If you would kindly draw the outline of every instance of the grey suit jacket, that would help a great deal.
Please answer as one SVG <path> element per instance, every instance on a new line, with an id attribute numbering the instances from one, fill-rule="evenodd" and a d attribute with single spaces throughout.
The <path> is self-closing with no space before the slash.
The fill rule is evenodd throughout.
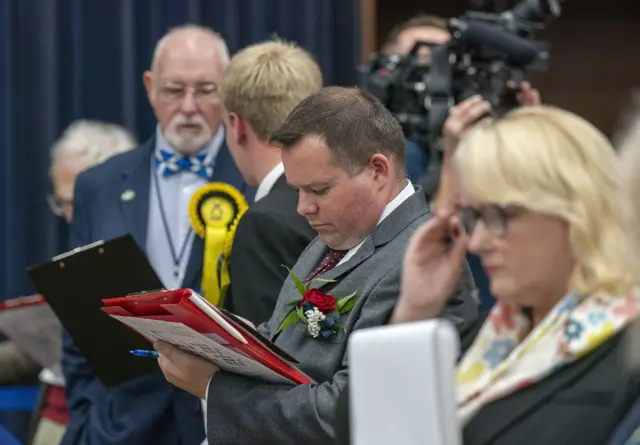
<path id="1" fill-rule="evenodd" d="M 316 287 L 339 298 L 358 292 L 360 296 L 353 310 L 341 316 L 341 324 L 346 330 L 327 340 L 313 339 L 307 332 L 306 325 L 297 323 L 286 328 L 276 337 L 275 332 L 282 321 L 295 306 L 289 301 L 299 295 L 291 279 L 284 281 L 272 318 L 258 329 L 300 362 L 299 367 L 318 383 L 296 386 L 281 384 L 274 384 L 221 371 L 210 382 L 207 397 L 207 430 L 209 445 L 327 445 L 334 439 L 334 418 L 339 396 L 348 379 L 347 346 L 348 335 L 355 330 L 385 324 L 389 319 L 399 293 L 402 259 L 410 237 L 429 217 L 429 208 L 423 193 L 419 190 L 404 202 L 375 229 L 353 257 L 319 277 L 338 281 L 334 283 L 317 282 Z M 453 315 L 455 320 L 472 318 L 477 312 L 472 296 L 473 280 L 467 271 L 444 316 Z M 326 253 L 327 247 L 317 238 L 304 251 L 292 271 L 299 277 L 304 277 L 315 268 Z"/>

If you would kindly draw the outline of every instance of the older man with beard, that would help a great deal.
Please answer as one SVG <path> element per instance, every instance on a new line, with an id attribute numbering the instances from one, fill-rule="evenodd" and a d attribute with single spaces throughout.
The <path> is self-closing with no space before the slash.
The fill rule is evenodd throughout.
<path id="1" fill-rule="evenodd" d="M 72 247 L 131 234 L 143 250 L 163 283 L 167 288 L 186 287 L 200 290 L 203 256 L 203 241 L 193 233 L 188 217 L 188 205 L 194 191 L 212 181 L 227 183 L 237 188 L 251 201 L 253 192 L 244 182 L 226 146 L 218 86 L 229 57 L 224 40 L 212 30 L 194 25 L 185 25 L 168 32 L 157 44 L 150 69 L 143 78 L 150 103 L 158 120 L 156 135 L 132 151 L 118 156 L 80 175 L 77 179 L 74 196 L 74 217 L 71 229 Z M 87 361 L 75 347 L 71 338 L 65 334 L 63 363 L 71 421 L 61 445 L 199 445 L 205 437 L 201 405 L 198 399 L 168 384 L 160 374 L 141 378 L 107 389 L 96 377 Z"/>

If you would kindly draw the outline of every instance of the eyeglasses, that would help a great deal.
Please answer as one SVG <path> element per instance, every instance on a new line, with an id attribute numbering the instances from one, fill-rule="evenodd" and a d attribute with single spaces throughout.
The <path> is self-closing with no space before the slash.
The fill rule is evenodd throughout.
<path id="1" fill-rule="evenodd" d="M 171 103 L 179 103 L 183 102 L 189 91 L 193 91 L 194 100 L 199 103 L 207 103 L 213 101 L 218 97 L 216 84 L 211 83 L 206 83 L 192 87 L 180 84 L 173 84 L 160 87 L 160 98 L 166 102 Z"/>
<path id="2" fill-rule="evenodd" d="M 494 204 L 487 204 L 476 208 L 469 206 L 458 206 L 458 216 L 461 222 L 463 228 L 467 235 L 471 235 L 476 227 L 478 220 L 482 220 L 487 230 L 495 236 L 502 238 L 506 236 L 508 227 L 508 216 L 504 207 Z"/>
<path id="3" fill-rule="evenodd" d="M 64 207 L 67 207 L 73 205 L 73 198 L 63 198 L 52 194 L 48 194 L 46 198 L 47 203 L 51 212 L 57 216 L 64 216 Z"/>

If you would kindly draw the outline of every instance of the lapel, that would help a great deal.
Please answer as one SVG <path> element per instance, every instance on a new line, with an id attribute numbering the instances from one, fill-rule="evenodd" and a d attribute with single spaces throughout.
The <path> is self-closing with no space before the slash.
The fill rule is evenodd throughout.
<path id="1" fill-rule="evenodd" d="M 572 383 L 588 372 L 595 365 L 601 361 L 609 359 L 608 355 L 619 344 L 615 337 L 585 357 L 569 365 L 564 369 L 542 380 L 529 388 L 517 392 L 484 407 L 465 427 L 465 434 L 471 434 L 474 438 L 474 443 L 481 444 L 490 444 L 505 431 L 525 418 L 534 410 L 565 389 L 571 387 Z"/>
<path id="2" fill-rule="evenodd" d="M 372 256 L 379 245 L 376 245 L 373 237 L 369 236 L 358 250 L 350 259 L 320 275 L 316 278 L 320 278 L 324 280 L 335 280 L 351 271 L 363 262 Z M 323 281 L 314 281 L 311 287 L 319 289 L 331 284 L 336 284 Z M 312 272 L 317 265 L 326 254 L 328 250 L 325 245 L 322 254 L 318 260 L 305 275 L 305 276 Z"/>
<path id="3" fill-rule="evenodd" d="M 245 195 L 248 203 L 251 204 L 253 196 L 250 192 L 234 162 L 230 152 L 225 143 L 223 142 L 216 157 L 211 182 L 222 182 L 231 185 L 236 188 Z M 189 260 L 183 280 L 182 287 L 188 287 L 198 291 L 201 290 L 201 280 L 204 250 L 204 240 L 200 238 L 196 235 L 193 241 Z"/>
<path id="4" fill-rule="evenodd" d="M 299 297 L 299 293 L 291 278 L 287 277 L 281 289 L 275 309 L 269 322 L 270 340 L 274 342 L 279 334 L 274 334 L 282 322 L 294 308 L 293 304 L 289 302 L 293 298 Z M 291 271 L 302 280 L 311 272 L 322 259 L 326 253 L 327 249 L 326 245 L 321 240 L 318 236 L 307 247 L 303 252 Z M 320 282 L 314 282 L 315 285 Z"/>
<path id="5" fill-rule="evenodd" d="M 350 259 L 317 277 L 328 280 L 338 280 L 353 270 L 362 263 L 374 255 L 376 250 L 391 241 L 409 225 L 419 218 L 427 214 L 429 210 L 425 195 L 421 187 L 416 187 L 416 192 L 382 221 L 366 239 L 360 248 Z M 303 253 L 294 267 L 293 271 L 300 279 L 304 279 L 315 269 L 327 252 L 329 248 L 317 237 Z M 275 322 L 271 331 L 275 332 L 286 316 L 290 313 L 294 306 L 289 300 L 298 296 L 299 294 L 292 281 L 289 277 L 283 286 L 280 297 L 286 301 L 275 318 Z M 312 287 L 319 289 L 330 284 L 335 285 L 337 284 L 320 281 L 314 281 Z"/>
<path id="6" fill-rule="evenodd" d="M 143 251 L 146 251 L 146 241 L 149 207 L 149 200 L 151 165 L 151 157 L 155 144 L 155 137 L 151 139 L 138 148 L 138 158 L 133 158 L 130 163 L 126 165 L 122 172 L 122 181 L 118 192 L 120 209 L 122 213 L 126 228 L 132 235 L 137 243 Z"/>

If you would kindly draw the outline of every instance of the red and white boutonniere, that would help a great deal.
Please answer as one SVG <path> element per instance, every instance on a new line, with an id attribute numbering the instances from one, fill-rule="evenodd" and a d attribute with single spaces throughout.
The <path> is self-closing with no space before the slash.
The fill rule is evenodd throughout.
<path id="1" fill-rule="evenodd" d="M 328 282 L 335 282 L 335 280 L 315 279 L 305 285 L 288 267 L 287 269 L 301 297 L 292 299 L 290 303 L 296 303 L 295 307 L 279 326 L 276 333 L 280 332 L 287 327 L 298 322 L 306 324 L 308 332 L 313 338 L 319 338 L 328 339 L 337 333 L 342 329 L 340 322 L 340 315 L 349 312 L 355 305 L 359 296 L 357 291 L 348 296 L 337 299 L 333 296 L 310 286 L 313 281 Z"/>

